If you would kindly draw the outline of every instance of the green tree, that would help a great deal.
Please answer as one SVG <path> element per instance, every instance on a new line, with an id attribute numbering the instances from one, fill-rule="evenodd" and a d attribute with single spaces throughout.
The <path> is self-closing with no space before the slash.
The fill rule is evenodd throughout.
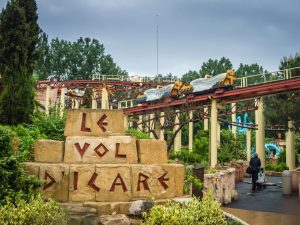
<path id="1" fill-rule="evenodd" d="M 38 57 L 39 55 L 37 62 L 37 66 L 35 70 L 35 74 L 36 74 L 38 80 L 46 80 L 49 76 L 51 72 L 50 61 L 50 53 L 49 55 L 50 47 L 48 41 L 48 36 L 46 33 L 42 32 L 39 37 L 39 41 L 37 45 Z"/>
<path id="2" fill-rule="evenodd" d="M 7 3 L 6 7 L 2 12 L 0 16 L 0 73 L 2 77 L 2 81 L 4 88 L 0 97 L 0 122 L 7 124 L 16 124 L 31 121 L 34 107 L 34 87 L 33 72 L 38 56 L 36 49 L 36 46 L 38 42 L 38 37 L 40 30 L 37 21 L 37 6 L 35 0 L 12 0 Z"/>
<path id="3" fill-rule="evenodd" d="M 229 59 L 223 57 L 219 60 L 215 59 L 216 60 L 210 59 L 206 62 L 203 63 L 199 72 L 201 78 L 208 74 L 214 76 L 225 72 L 229 69 L 232 68 L 232 64 Z"/>
<path id="4" fill-rule="evenodd" d="M 268 106 L 265 111 L 266 118 L 267 124 L 278 125 L 283 125 L 287 126 L 289 120 L 295 122 L 295 126 L 299 128 L 300 126 L 300 118 L 299 116 L 300 112 L 300 108 L 299 101 L 300 91 L 293 92 L 285 93 L 265 97 L 265 101 Z M 300 55 L 295 53 L 295 56 L 283 57 L 280 63 L 280 67 L 278 67 L 282 70 L 292 68 L 300 66 Z M 292 70 L 292 73 L 300 74 L 300 69 Z"/>
<path id="5" fill-rule="evenodd" d="M 235 73 L 237 77 L 244 77 L 254 75 L 260 74 L 264 73 L 263 67 L 257 64 L 258 63 L 252 64 L 245 64 L 241 63 Z"/>
<path id="6" fill-rule="evenodd" d="M 181 79 L 182 82 L 191 82 L 191 81 L 196 79 L 200 77 L 200 74 L 196 71 L 191 71 L 190 69 L 190 71 L 183 75 Z"/>

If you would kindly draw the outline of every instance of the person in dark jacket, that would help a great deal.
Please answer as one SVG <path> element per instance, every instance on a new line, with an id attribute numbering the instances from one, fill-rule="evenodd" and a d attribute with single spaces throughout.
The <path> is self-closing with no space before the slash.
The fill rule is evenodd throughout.
<path id="1" fill-rule="evenodd" d="M 256 190 L 258 175 L 259 170 L 261 166 L 261 162 L 259 158 L 258 159 L 258 155 L 259 154 L 255 153 L 254 157 L 252 157 L 249 164 L 251 168 L 252 182 L 252 190 Z"/>

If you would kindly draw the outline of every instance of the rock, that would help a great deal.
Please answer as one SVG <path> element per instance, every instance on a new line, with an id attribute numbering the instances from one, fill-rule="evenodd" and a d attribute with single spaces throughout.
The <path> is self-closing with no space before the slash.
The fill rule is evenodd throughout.
<path id="1" fill-rule="evenodd" d="M 82 225 L 82 220 L 81 216 L 75 215 L 76 216 L 72 215 L 74 216 L 69 216 L 67 224 L 70 225 Z"/>
<path id="2" fill-rule="evenodd" d="M 34 156 L 35 162 L 39 162 L 56 163 L 62 162 L 63 156 L 64 141 L 46 140 L 37 140 L 34 145 Z"/>
<path id="3" fill-rule="evenodd" d="M 69 214 L 74 215 L 89 215 L 93 214 L 96 215 L 97 211 L 95 208 L 90 207 L 86 207 L 74 204 L 70 204 L 65 207 L 64 207 L 68 212 Z"/>
<path id="4" fill-rule="evenodd" d="M 235 190 L 231 190 L 231 196 L 233 200 L 238 200 L 238 192 Z"/>
<path id="5" fill-rule="evenodd" d="M 24 163 L 25 168 L 28 174 L 31 175 L 38 177 L 39 177 L 40 164 L 39 163 L 31 162 L 28 162 Z"/>
<path id="6" fill-rule="evenodd" d="M 153 207 L 153 203 L 152 201 L 142 200 L 138 200 L 133 202 L 132 203 L 129 209 L 129 215 L 140 216 L 142 215 L 142 212 L 145 212 L 149 210 Z"/>
<path id="7" fill-rule="evenodd" d="M 139 163 L 146 164 L 154 164 L 167 163 L 168 161 L 167 144 L 164 140 L 148 139 L 141 139 L 137 140 L 137 146 L 139 158 Z"/>
<path id="8" fill-rule="evenodd" d="M 103 164 L 114 163 L 138 163 L 138 157 L 136 145 L 136 141 L 135 137 L 127 136 L 110 136 L 108 137 L 67 137 L 66 141 L 65 148 L 64 162 L 69 163 L 99 163 Z"/>
<path id="9" fill-rule="evenodd" d="M 129 219 L 124 215 L 122 214 L 117 214 L 115 215 L 104 215 L 99 217 L 99 221 L 101 225 L 130 225 Z"/>
<path id="10" fill-rule="evenodd" d="M 124 115 L 122 110 L 110 110 L 88 109 L 74 109 L 68 111 L 67 115 L 67 119 L 65 128 L 64 133 L 65 136 L 97 136 L 118 135 L 124 135 L 125 131 L 124 126 Z"/>
<path id="11" fill-rule="evenodd" d="M 108 215 L 112 214 L 113 210 L 112 212 L 112 208 L 111 204 L 113 203 L 107 202 L 108 203 L 100 202 L 84 202 L 84 206 L 91 207 L 95 208 L 97 211 L 98 216 L 103 215 Z"/>
<path id="12" fill-rule="evenodd" d="M 86 215 L 82 217 L 83 225 L 97 225 L 98 223 L 98 219 L 97 215 L 93 214 L 89 214 L 87 215 Z"/>

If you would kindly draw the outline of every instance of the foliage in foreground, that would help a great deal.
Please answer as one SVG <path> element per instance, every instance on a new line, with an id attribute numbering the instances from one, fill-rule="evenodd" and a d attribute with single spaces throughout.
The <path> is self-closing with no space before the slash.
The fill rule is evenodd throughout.
<path id="1" fill-rule="evenodd" d="M 5 205 L 0 208 L 0 225 L 29 225 L 27 224 L 36 225 L 63 225 L 67 224 L 67 219 L 64 210 L 54 201 L 50 199 L 49 201 L 45 202 L 42 197 L 40 195 L 31 198 L 28 202 L 23 199 L 19 198 L 13 203 L 8 199 Z"/>
<path id="2" fill-rule="evenodd" d="M 25 200 L 30 199 L 36 192 L 35 190 L 42 185 L 42 182 L 38 180 L 38 178 L 26 174 L 25 170 L 17 159 L 13 156 L 7 157 L 0 159 L 0 181 L 1 179 L 0 186 L 0 205 L 5 204 L 5 199 L 8 198 L 13 202 L 15 202 L 15 199 L 21 197 Z"/>
<path id="3" fill-rule="evenodd" d="M 144 214 L 145 223 L 144 221 L 142 225 L 189 225 L 193 224 L 202 225 L 225 225 L 227 224 L 225 216 L 224 216 L 220 207 L 220 203 L 214 200 L 211 192 L 207 192 L 201 201 L 195 198 L 191 202 L 181 205 L 178 203 L 170 202 L 165 205 L 157 205 L 153 207 L 148 215 Z"/>
<path id="4" fill-rule="evenodd" d="M 148 139 L 150 138 L 148 134 L 138 131 L 140 130 L 134 129 L 129 129 L 126 131 L 126 135 L 130 135 L 136 137 L 138 139 Z"/>

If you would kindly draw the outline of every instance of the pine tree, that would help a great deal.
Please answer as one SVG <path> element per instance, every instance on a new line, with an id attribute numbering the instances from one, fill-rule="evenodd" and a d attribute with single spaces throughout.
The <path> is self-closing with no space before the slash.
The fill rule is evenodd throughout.
<path id="1" fill-rule="evenodd" d="M 27 123 L 31 121 L 34 108 L 34 89 L 33 70 L 37 59 L 36 46 L 40 29 L 37 23 L 37 8 L 35 0 L 12 0 L 7 3 L 6 7 L 2 12 L 0 16 L 0 72 L 2 79 L 3 90 L 0 97 L 0 122 L 6 124 L 11 124 Z"/>

